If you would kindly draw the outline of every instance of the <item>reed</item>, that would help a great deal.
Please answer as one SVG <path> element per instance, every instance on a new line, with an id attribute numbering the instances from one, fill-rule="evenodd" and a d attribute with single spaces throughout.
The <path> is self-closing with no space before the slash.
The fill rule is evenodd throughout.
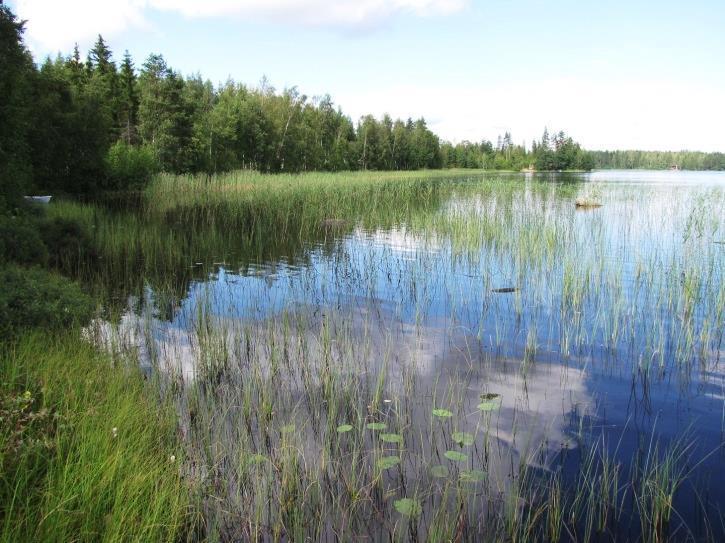
<path id="1" fill-rule="evenodd" d="M 202 518 L 197 534 L 221 540 L 282 539 L 344 540 L 361 534 L 372 539 L 427 540 L 580 540 L 640 537 L 657 541 L 673 533 L 700 538 L 677 516 L 678 504 L 694 495 L 682 485 L 695 440 L 655 445 L 653 428 L 645 428 L 653 444 L 634 465 L 619 446 L 611 447 L 597 418 L 597 399 L 587 385 L 587 376 L 618 379 L 646 404 L 653 384 L 664 386 L 673 378 L 683 390 L 719 365 L 725 302 L 718 239 L 725 225 L 711 214 L 725 202 L 722 191 L 694 192 L 673 200 L 661 187 L 600 186 L 595 189 L 601 210 L 577 211 L 575 199 L 592 191 L 580 180 L 440 172 L 270 175 L 236 172 L 217 177 L 159 176 L 138 209 L 117 210 L 98 204 L 52 203 L 50 213 L 80 220 L 92 231 L 101 262 L 78 265 L 79 274 L 104 297 L 106 312 L 91 331 L 96 344 L 118 355 L 131 353 L 158 378 L 158 395 L 176 410 L 188 496 Z"/>

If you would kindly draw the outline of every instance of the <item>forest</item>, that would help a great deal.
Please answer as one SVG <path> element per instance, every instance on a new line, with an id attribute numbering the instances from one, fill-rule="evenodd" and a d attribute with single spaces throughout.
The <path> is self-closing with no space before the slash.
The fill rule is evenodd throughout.
<path id="1" fill-rule="evenodd" d="M 525 144 L 515 144 L 510 133 L 506 132 L 503 137 L 499 137 L 496 144 L 485 140 L 479 143 L 463 142 L 455 145 L 446 142 L 442 144 L 441 149 L 443 168 L 479 168 L 497 170 L 525 170 L 548 171 L 571 170 L 591 170 L 594 166 L 592 158 L 588 152 L 582 149 L 580 145 L 562 131 L 550 135 L 549 130 L 545 129 L 540 141 L 533 141 L 530 150 Z"/>
<path id="2" fill-rule="evenodd" d="M 530 144 L 516 143 L 508 132 L 494 141 L 449 143 L 440 139 L 427 125 L 425 119 L 396 119 L 366 115 L 354 121 L 327 95 L 310 97 L 294 87 L 278 91 L 264 78 L 256 88 L 231 80 L 217 86 L 198 74 L 186 77 L 168 65 L 162 54 L 152 54 L 138 67 L 127 51 L 119 62 L 101 35 L 84 58 L 76 45 L 72 53 L 37 64 L 22 42 L 23 25 L 8 8 L 2 8 L 2 93 L 5 98 L 0 115 L 0 174 L 5 185 L 1 198 L 12 200 L 31 192 L 81 194 L 140 189 L 158 172 L 211 174 L 246 168 L 264 173 L 294 173 L 310 171 L 405 170 L 452 168 L 540 171 L 643 168 L 725 170 L 724 153 L 624 151 L 587 151 L 562 131 L 550 133 L 545 129 L 541 139 Z"/>
<path id="3" fill-rule="evenodd" d="M 713 170 L 720 171 L 725 170 L 725 153 L 708 153 L 696 151 L 685 151 L 669 152 L 655 151 L 623 150 L 621 151 L 590 151 L 594 167 L 598 169 L 648 169 L 655 170 L 670 169 L 697 170 Z"/>
<path id="4" fill-rule="evenodd" d="M 89 195 L 100 191 L 137 189 L 145 186 L 155 173 L 216 173 L 245 168 L 265 173 L 318 171 L 407 170 L 449 168 L 479 168 L 517 170 L 534 167 L 538 170 L 591 169 L 591 157 L 561 131 L 550 138 L 548 132 L 530 148 L 514 143 L 509 132 L 493 142 L 451 144 L 443 141 L 427 127 L 425 119 L 396 119 L 366 115 L 354 122 L 328 96 L 309 97 L 295 87 L 278 91 L 264 79 L 256 88 L 230 80 L 218 87 L 198 74 L 185 77 L 168 65 L 162 54 L 151 54 L 138 69 L 127 51 L 118 63 L 102 35 L 83 59 L 77 45 L 71 54 L 47 59 L 38 66 L 22 42 L 23 24 L 6 8 L 2 9 L 3 73 L 2 146 L 2 177 L 8 185 L 3 192 L 11 199 L 33 191 Z"/>

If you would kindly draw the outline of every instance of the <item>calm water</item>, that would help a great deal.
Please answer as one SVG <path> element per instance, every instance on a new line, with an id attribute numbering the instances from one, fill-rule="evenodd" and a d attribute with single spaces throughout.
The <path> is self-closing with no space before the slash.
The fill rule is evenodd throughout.
<path id="1" fill-rule="evenodd" d="M 428 465 L 441 463 L 441 453 L 452 446 L 444 431 L 437 434 L 430 416 L 432 407 L 448 408 L 455 416 L 441 424 L 477 437 L 468 467 L 486 469 L 490 484 L 504 494 L 514 476 L 514 465 L 522 462 L 543 473 L 560 470 L 565 481 L 579 471 L 585 452 L 600 445 L 628 471 L 656 444 L 690 443 L 682 462 L 689 477 L 676 494 L 677 516 L 670 531 L 673 539 L 708 536 L 702 518 L 707 512 L 716 538 L 723 534 L 725 444 L 725 349 L 723 345 L 725 237 L 725 173 L 601 171 L 574 178 L 510 176 L 503 189 L 488 189 L 480 178 L 456 182 L 437 208 L 381 228 L 360 218 L 303 245 L 300 253 L 266 261 L 220 254 L 213 262 L 188 262 L 196 274 L 182 298 L 160 303 L 161 295 L 149 286 L 141 299 L 133 298 L 115 333 L 100 325 L 103 336 L 139 349 L 144 360 L 190 384 L 215 360 L 224 359 L 229 366 L 213 396 L 224 422 L 212 427 L 216 440 L 242 443 L 256 432 L 242 422 L 245 387 L 252 374 L 274 381 L 275 417 L 295 425 L 302 449 L 319 454 L 321 435 L 314 422 L 321 412 L 308 399 L 331 363 L 344 383 L 359 382 L 361 403 L 373 396 L 383 374 L 381 417 L 406 437 L 406 480 L 420 486 Z M 501 404 L 482 419 L 477 407 L 483 394 L 493 394 Z M 625 514 L 619 524 L 619 538 L 636 534 L 639 526 Z M 602 207 L 577 210 L 573 200 L 586 193 Z M 231 466 L 225 473 L 233 487 L 236 476 Z M 187 432 L 193 442 L 193 426 L 185 416 Z M 421 433 L 434 435 L 429 440 L 410 437 Z"/>

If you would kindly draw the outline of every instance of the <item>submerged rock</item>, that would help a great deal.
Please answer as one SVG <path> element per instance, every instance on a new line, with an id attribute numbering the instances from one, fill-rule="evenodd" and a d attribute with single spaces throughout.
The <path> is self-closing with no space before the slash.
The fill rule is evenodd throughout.
<path id="1" fill-rule="evenodd" d="M 597 208 L 602 206 L 602 204 L 596 201 L 583 198 L 578 198 L 575 202 L 575 208 L 588 209 Z"/>

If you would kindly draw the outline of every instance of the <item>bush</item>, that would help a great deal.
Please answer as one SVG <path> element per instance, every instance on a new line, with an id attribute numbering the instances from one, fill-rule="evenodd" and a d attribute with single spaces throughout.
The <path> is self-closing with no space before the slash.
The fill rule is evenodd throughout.
<path id="1" fill-rule="evenodd" d="M 94 258 L 96 254 L 93 242 L 81 223 L 72 219 L 62 218 L 54 218 L 40 223 L 40 234 L 49 254 L 49 264 L 64 271 L 74 271 L 80 263 L 90 258 Z"/>
<path id="2" fill-rule="evenodd" d="M 26 265 L 45 265 L 48 259 L 48 251 L 41 238 L 36 227 L 31 223 L 19 217 L 0 217 L 0 264 L 9 263 L 14 263 Z"/>
<path id="3" fill-rule="evenodd" d="M 85 325 L 90 321 L 94 308 L 91 298 L 84 294 L 76 283 L 55 274 L 37 268 L 27 269 L 13 266 L 0 270 L 0 283 L 3 287 L 0 291 L 0 338 L 9 339 L 13 338 L 22 330 L 36 327 L 48 330 L 57 330 L 76 325 Z"/>
<path id="4" fill-rule="evenodd" d="M 149 183 L 153 175 L 159 171 L 159 166 L 153 150 L 147 146 L 135 147 L 119 140 L 109 149 L 106 160 L 107 189 L 116 190 L 142 189 Z"/>

